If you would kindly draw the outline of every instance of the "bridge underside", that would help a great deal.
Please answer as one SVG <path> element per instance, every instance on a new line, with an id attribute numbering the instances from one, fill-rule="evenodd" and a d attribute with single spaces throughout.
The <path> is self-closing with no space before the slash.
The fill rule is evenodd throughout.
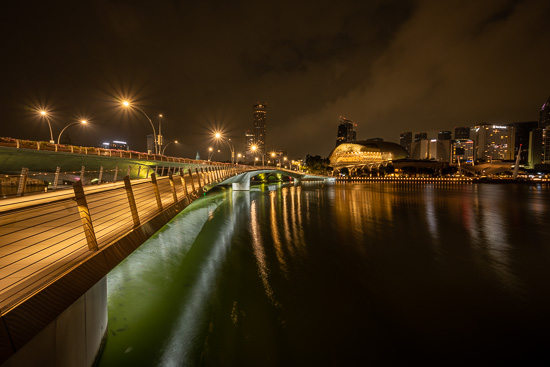
<path id="1" fill-rule="evenodd" d="M 298 183 L 304 180 L 307 181 L 321 181 L 330 180 L 330 178 L 320 176 L 308 175 L 294 171 L 279 169 L 260 169 L 258 170 L 250 171 L 234 176 L 219 183 L 216 185 L 232 185 L 233 190 L 242 191 L 246 191 L 250 190 L 250 182 L 252 178 L 259 175 L 264 174 L 268 175 L 279 174 L 283 176 L 293 178 L 294 182 Z"/>

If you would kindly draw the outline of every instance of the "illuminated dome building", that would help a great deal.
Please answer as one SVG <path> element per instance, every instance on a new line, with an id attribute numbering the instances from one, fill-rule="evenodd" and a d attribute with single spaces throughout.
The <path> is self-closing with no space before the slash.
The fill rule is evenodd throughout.
<path id="1" fill-rule="evenodd" d="M 408 158 L 408 154 L 405 148 L 398 144 L 389 142 L 373 141 L 359 141 L 351 143 L 344 143 L 336 147 L 329 156 L 330 164 L 333 168 L 335 174 L 346 167 L 350 173 L 353 171 L 366 168 L 378 167 L 381 165 L 385 165 L 395 160 Z"/>

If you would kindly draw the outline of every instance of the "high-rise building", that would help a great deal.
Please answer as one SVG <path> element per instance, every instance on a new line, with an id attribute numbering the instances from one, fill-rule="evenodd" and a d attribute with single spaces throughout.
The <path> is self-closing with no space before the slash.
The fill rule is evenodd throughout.
<path id="1" fill-rule="evenodd" d="M 439 131 L 438 133 L 437 140 L 442 141 L 447 140 L 451 140 L 452 138 L 452 132 L 450 131 Z"/>
<path id="2" fill-rule="evenodd" d="M 441 140 L 437 139 L 430 139 L 429 144 L 428 159 L 437 161 L 442 162 L 450 162 L 451 140 L 449 139 L 445 139 Z"/>
<path id="3" fill-rule="evenodd" d="M 257 147 L 259 152 L 265 155 L 266 153 L 266 127 L 267 107 L 266 103 L 259 102 L 253 106 L 253 114 L 254 136 L 254 143 Z"/>
<path id="4" fill-rule="evenodd" d="M 550 126 L 548 127 L 543 129 L 542 132 L 542 163 L 546 165 L 550 165 Z"/>
<path id="5" fill-rule="evenodd" d="M 423 140 L 427 140 L 427 133 L 423 132 L 424 133 L 416 133 L 414 136 L 414 142 L 419 142 Z"/>
<path id="6" fill-rule="evenodd" d="M 473 137 L 475 148 L 475 160 L 479 162 L 490 162 L 496 160 L 512 160 L 515 158 L 514 154 L 515 138 L 515 131 L 514 126 L 481 124 L 472 128 L 471 135 Z"/>
<path id="7" fill-rule="evenodd" d="M 550 127 L 550 98 L 548 98 L 548 99 L 543 105 L 540 112 L 539 127 L 544 129 Z"/>
<path id="8" fill-rule="evenodd" d="M 529 134 L 529 139 L 528 162 L 528 167 L 534 170 L 538 164 L 539 166 L 542 162 L 543 152 L 543 128 L 536 128 L 531 130 Z"/>
<path id="9" fill-rule="evenodd" d="M 466 139 L 470 139 L 470 127 L 455 127 L 455 134 L 454 139 L 457 140 Z"/>
<path id="10" fill-rule="evenodd" d="M 530 121 L 528 122 L 519 122 L 509 123 L 505 126 L 510 126 L 514 128 L 515 136 L 514 157 L 516 157 L 521 145 L 521 155 L 520 164 L 527 165 L 529 155 L 530 143 L 530 132 L 534 129 L 538 127 L 538 121 Z"/>
<path id="11" fill-rule="evenodd" d="M 338 131 L 337 135 L 336 146 L 337 146 L 343 143 L 350 142 L 356 142 L 356 132 L 354 129 L 355 124 L 350 120 L 340 116 L 340 123 L 338 127 Z"/>
<path id="12" fill-rule="evenodd" d="M 411 153 L 412 133 L 413 132 L 404 132 L 400 134 L 400 145 L 404 148 L 406 149 L 409 154 Z"/>

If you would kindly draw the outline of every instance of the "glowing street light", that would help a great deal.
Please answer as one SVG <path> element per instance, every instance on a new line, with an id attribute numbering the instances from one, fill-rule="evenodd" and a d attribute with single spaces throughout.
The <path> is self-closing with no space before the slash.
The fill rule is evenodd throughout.
<path id="1" fill-rule="evenodd" d="M 259 145 L 253 144 L 255 145 L 250 146 L 250 150 L 252 151 L 255 156 L 257 151 L 258 152 L 261 154 L 262 160 L 262 166 L 264 166 L 264 156 L 262 152 L 260 150 L 258 146 Z M 254 165 L 257 163 L 255 162 L 259 160 L 258 157 L 255 157 L 255 161 Z"/>
<path id="2" fill-rule="evenodd" d="M 228 146 L 230 150 L 231 154 L 231 163 L 234 164 L 235 162 L 235 154 L 233 145 L 230 143 L 231 139 L 226 139 L 223 137 L 222 137 L 221 133 L 217 132 L 216 134 L 215 132 L 215 138 L 219 140 L 220 139 L 224 141 Z"/>
<path id="3" fill-rule="evenodd" d="M 48 122 L 50 133 L 50 142 L 51 144 L 55 144 L 55 142 L 53 138 L 53 134 L 51 125 L 50 120 L 49 120 L 47 111 L 43 110 L 41 110 L 40 113 L 46 120 Z"/>
<path id="4" fill-rule="evenodd" d="M 176 140 L 171 142 L 170 142 L 167 144 L 165 146 L 162 151 L 161 155 L 164 155 L 164 153 L 166 149 L 169 145 L 173 143 L 178 144 L 178 141 Z"/>
<path id="5" fill-rule="evenodd" d="M 153 130 L 153 137 L 155 149 L 155 154 L 158 154 L 159 152 L 157 137 L 154 125 L 148 115 L 142 110 L 138 107 L 134 105 L 133 105 L 128 101 L 123 101 L 122 104 L 124 107 L 137 109 L 139 111 L 147 118 L 150 123 Z"/>
<path id="6" fill-rule="evenodd" d="M 87 124 L 87 121 L 85 120 L 81 120 L 76 122 L 70 123 L 63 128 L 60 133 L 57 140 L 57 144 L 60 144 L 60 139 L 63 132 L 70 126 L 77 124 L 83 124 L 83 125 Z"/>

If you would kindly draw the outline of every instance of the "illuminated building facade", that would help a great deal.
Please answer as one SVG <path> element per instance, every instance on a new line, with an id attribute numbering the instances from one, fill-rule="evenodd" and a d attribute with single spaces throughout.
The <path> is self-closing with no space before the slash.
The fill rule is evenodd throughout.
<path id="1" fill-rule="evenodd" d="M 354 129 L 355 124 L 350 120 L 340 116 L 340 117 L 337 135 L 336 146 L 337 146 L 343 143 L 354 142 L 356 141 L 356 132 Z"/>
<path id="2" fill-rule="evenodd" d="M 398 159 L 404 159 L 408 157 L 407 151 L 400 145 L 389 142 L 367 141 L 360 141 L 351 143 L 343 143 L 337 146 L 329 155 L 330 164 L 336 172 L 347 167 L 350 171 L 354 169 L 361 169 L 366 167 L 383 165 Z"/>
<path id="3" fill-rule="evenodd" d="M 473 165 L 474 163 L 474 141 L 470 139 L 455 139 L 451 145 L 451 162 L 454 164 L 458 164 L 458 160 L 460 159 L 460 164 L 462 165 L 466 164 Z"/>
<path id="4" fill-rule="evenodd" d="M 514 160 L 515 134 L 515 130 L 513 126 L 499 125 L 491 125 L 485 124 L 473 127 L 471 131 L 475 146 L 475 158 L 476 162 L 491 162 L 497 160 Z"/>
<path id="5" fill-rule="evenodd" d="M 550 127 L 549 127 L 542 130 L 542 163 L 545 164 L 550 164 Z"/>
<path id="6" fill-rule="evenodd" d="M 266 144 L 266 127 L 267 107 L 266 103 L 259 102 L 253 106 L 254 143 L 257 147 L 261 154 L 265 154 L 266 152 L 265 148 Z"/>

